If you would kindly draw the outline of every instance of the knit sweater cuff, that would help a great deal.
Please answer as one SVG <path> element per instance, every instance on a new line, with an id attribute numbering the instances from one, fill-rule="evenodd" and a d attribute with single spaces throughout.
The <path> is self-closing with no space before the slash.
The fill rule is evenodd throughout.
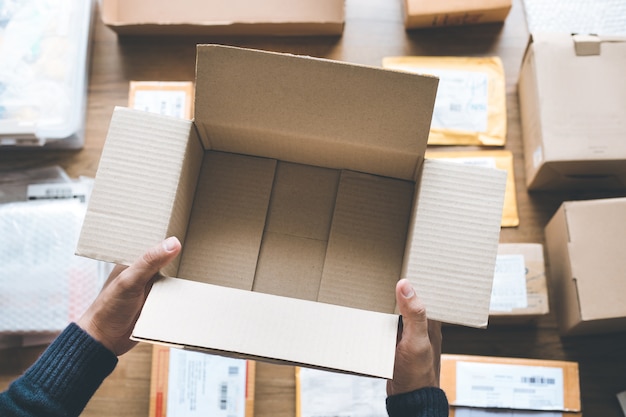
<path id="1" fill-rule="evenodd" d="M 118 361 L 117 357 L 109 350 L 74 323 L 71 323 L 47 349 L 41 357 L 24 375 L 24 379 L 43 390 L 50 400 L 68 411 L 70 415 L 79 415 L 102 382 L 114 369 Z"/>
<path id="2" fill-rule="evenodd" d="M 448 402 L 444 391 L 435 387 L 428 387 L 406 393 L 389 396 L 386 401 L 387 414 L 391 417 L 395 417 L 448 416 L 449 410 Z"/>

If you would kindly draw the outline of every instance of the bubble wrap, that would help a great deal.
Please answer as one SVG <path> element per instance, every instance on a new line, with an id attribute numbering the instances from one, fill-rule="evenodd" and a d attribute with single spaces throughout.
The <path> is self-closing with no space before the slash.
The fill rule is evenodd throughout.
<path id="1" fill-rule="evenodd" d="M 543 32 L 574 33 L 584 34 L 613 35 L 626 36 L 626 0 L 523 0 L 530 33 Z"/>
<path id="2" fill-rule="evenodd" d="M 0 205 L 0 335 L 40 332 L 54 333 L 63 329 L 69 322 L 77 319 L 94 299 L 103 283 L 102 263 L 73 255 L 75 250 L 86 206 L 75 199 L 19 202 Z"/>

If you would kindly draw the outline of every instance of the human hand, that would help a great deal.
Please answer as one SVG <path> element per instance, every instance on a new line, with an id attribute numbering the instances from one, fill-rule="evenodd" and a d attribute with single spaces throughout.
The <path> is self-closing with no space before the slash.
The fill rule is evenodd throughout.
<path id="1" fill-rule="evenodd" d="M 129 267 L 119 265 L 114 268 L 96 299 L 77 322 L 80 327 L 110 350 L 117 356 L 124 354 L 138 343 L 130 340 L 130 336 L 154 280 L 160 270 L 168 264 L 180 253 L 181 245 L 177 237 L 170 237 L 147 251 Z"/>
<path id="2" fill-rule="evenodd" d="M 439 387 L 441 344 L 442 340 L 441 323 L 427 319 L 425 307 L 420 301 L 409 281 L 402 278 L 396 285 L 396 299 L 402 319 L 402 324 L 398 341 L 396 347 L 396 353 L 393 379 L 387 382 L 387 392 L 389 396 L 408 392 L 427 387 Z"/>

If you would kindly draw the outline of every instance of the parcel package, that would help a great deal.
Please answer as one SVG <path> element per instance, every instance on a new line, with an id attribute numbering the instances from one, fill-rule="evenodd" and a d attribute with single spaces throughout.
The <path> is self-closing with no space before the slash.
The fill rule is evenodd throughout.
<path id="1" fill-rule="evenodd" d="M 500 146 L 505 145 L 507 125 L 505 79 L 503 65 L 499 57 L 430 57 L 406 56 L 383 58 L 383 67 L 420 74 L 434 75 L 440 78 L 428 143 L 430 145 L 467 145 Z"/>

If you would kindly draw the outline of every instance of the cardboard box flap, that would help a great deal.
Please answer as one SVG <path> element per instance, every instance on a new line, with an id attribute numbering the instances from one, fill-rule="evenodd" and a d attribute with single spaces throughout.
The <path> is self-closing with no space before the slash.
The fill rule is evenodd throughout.
<path id="1" fill-rule="evenodd" d="M 157 243 L 169 235 L 176 235 L 183 241 L 203 152 L 191 122 L 182 119 L 118 107 L 114 111 L 96 177 L 94 187 L 77 247 L 77 254 L 88 257 L 121 264 L 129 264 L 143 253 L 145 249 Z"/>
<path id="2" fill-rule="evenodd" d="M 314 58 L 212 45 L 200 45 L 197 51 L 195 121 L 206 149 L 261 156 L 287 161 L 330 168 L 346 169 L 412 180 L 425 150 L 437 86 L 436 78 Z"/>
<path id="3" fill-rule="evenodd" d="M 165 278 L 155 283 L 134 329 L 132 337 L 136 340 L 182 344 L 194 348 L 209 348 L 215 351 L 231 352 L 236 354 L 277 359 L 293 363 L 391 379 L 393 372 L 398 316 L 342 307 L 338 306 L 228 288 L 173 278 Z"/>
<path id="4" fill-rule="evenodd" d="M 216 24 L 226 25 L 236 23 L 244 23 L 331 22 L 344 23 L 344 4 L 342 0 L 318 0 L 293 2 L 289 0 L 273 0 L 261 2 L 256 2 L 245 0 L 232 0 L 227 2 L 214 0 L 180 0 L 176 2 L 162 1 L 146 0 L 125 1 L 121 0 L 107 0 L 102 2 L 102 18 L 106 25 L 127 24 L 142 24 L 157 23 L 161 25 L 182 24 Z"/>
<path id="5" fill-rule="evenodd" d="M 569 241 L 569 249 L 572 275 L 577 287 L 581 318 L 587 320 L 621 317 L 626 316 L 626 306 L 623 301 L 623 295 L 626 290 L 626 283 L 623 278 L 626 270 L 626 260 L 624 248 L 626 247 L 626 198 L 618 198 L 565 203 Z"/>
<path id="6" fill-rule="evenodd" d="M 426 306 L 429 317 L 436 320 L 476 327 L 487 327 L 490 299 L 500 228 L 500 224 L 506 180 L 506 171 L 433 160 L 425 160 L 421 183 L 419 187 L 415 214 L 411 224 L 405 256 L 403 275 L 411 281 Z"/>

